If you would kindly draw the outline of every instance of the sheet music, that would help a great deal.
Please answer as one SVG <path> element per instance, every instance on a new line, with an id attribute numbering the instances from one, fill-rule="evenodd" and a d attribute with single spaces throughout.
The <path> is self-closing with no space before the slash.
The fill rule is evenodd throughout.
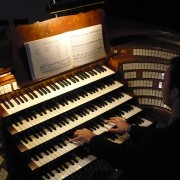
<path id="1" fill-rule="evenodd" d="M 74 66 L 77 66 L 89 63 L 96 60 L 103 58 L 106 56 L 103 39 L 102 28 L 102 26 L 100 25 L 96 25 L 96 26 L 85 28 L 71 32 L 69 32 L 70 45 L 71 47 L 74 64 Z"/>
<path id="2" fill-rule="evenodd" d="M 29 61 L 31 73 L 32 73 L 32 78 L 35 79 L 39 79 L 57 74 L 72 68 L 72 60 L 68 51 L 68 49 L 64 40 L 63 35 L 61 38 L 61 35 L 56 35 L 58 36 L 53 36 L 49 38 L 46 38 L 39 40 L 31 42 L 30 46 L 26 46 L 26 47 L 29 52 L 31 60 Z"/>
<path id="3" fill-rule="evenodd" d="M 55 75 L 70 69 L 74 67 L 74 66 L 78 66 L 89 63 L 102 58 L 106 55 L 103 41 L 102 28 L 101 24 L 93 26 L 68 32 L 54 36 L 33 41 L 27 42 L 24 44 L 26 48 L 30 69 L 33 80 L 44 78 Z"/>

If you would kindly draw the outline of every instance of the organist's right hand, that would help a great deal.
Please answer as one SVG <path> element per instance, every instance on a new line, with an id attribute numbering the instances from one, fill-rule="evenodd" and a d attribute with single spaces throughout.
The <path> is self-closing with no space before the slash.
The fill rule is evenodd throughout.
<path id="1" fill-rule="evenodd" d="M 75 142 L 79 141 L 85 143 L 90 143 L 88 142 L 92 139 L 91 138 L 95 136 L 95 135 L 91 130 L 84 128 L 83 129 L 77 130 L 74 132 L 74 138 L 70 139 L 70 142 Z"/>
<path id="2" fill-rule="evenodd" d="M 110 117 L 109 119 L 105 121 L 107 124 L 111 124 L 115 125 L 111 127 L 113 128 L 108 129 L 109 132 L 117 133 L 121 133 L 119 134 L 129 132 L 131 126 L 126 122 L 124 118 L 120 117 Z"/>

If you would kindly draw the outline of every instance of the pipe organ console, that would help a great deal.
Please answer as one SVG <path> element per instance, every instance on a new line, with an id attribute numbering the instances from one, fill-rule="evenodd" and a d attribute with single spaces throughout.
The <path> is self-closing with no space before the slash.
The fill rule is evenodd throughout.
<path id="1" fill-rule="evenodd" d="M 136 124 L 138 126 L 148 126 L 153 121 L 159 118 L 156 113 L 160 114 L 166 119 L 170 113 L 170 109 L 162 102 L 162 91 L 164 74 L 172 57 L 179 55 L 179 46 L 173 41 L 163 41 L 160 35 L 158 36 L 152 36 L 122 43 L 111 43 L 111 50 L 113 56 L 105 60 L 101 60 L 91 63 L 43 80 L 25 85 L 19 85 L 14 75 L 9 71 L 2 72 L 0 79 L 0 94 L 0 108 L 2 127 L 5 143 L 6 157 L 8 162 L 9 178 L 16 179 L 34 178 L 37 179 L 66 179 L 77 180 L 90 179 L 95 171 L 101 170 L 105 171 L 114 168 L 105 162 L 89 154 L 88 147 L 80 142 L 70 144 L 69 140 L 76 129 L 86 127 L 92 130 L 96 134 L 100 134 L 108 139 L 117 143 L 121 143 L 128 138 L 128 134 L 111 134 L 106 131 L 110 126 L 103 121 L 111 116 L 122 116 L 130 123 Z"/>
<path id="2" fill-rule="evenodd" d="M 119 71 L 121 77 L 128 88 L 133 94 L 136 98 L 138 105 L 144 110 L 148 111 L 149 116 L 153 119 L 158 119 L 157 115 L 159 114 L 160 120 L 162 119 L 168 119 L 171 112 L 169 107 L 163 103 L 162 96 L 162 92 L 164 76 L 165 72 L 168 68 L 170 59 L 174 57 L 179 56 L 179 45 L 177 41 L 179 41 L 179 37 L 177 34 L 173 34 L 165 32 L 152 32 L 146 36 L 141 37 L 138 35 L 138 39 L 133 37 L 135 36 L 130 34 L 128 42 L 118 43 L 117 39 L 114 41 L 112 41 L 112 50 L 116 55 L 108 62 Z M 165 120 L 164 121 L 161 123 L 165 123 Z"/>

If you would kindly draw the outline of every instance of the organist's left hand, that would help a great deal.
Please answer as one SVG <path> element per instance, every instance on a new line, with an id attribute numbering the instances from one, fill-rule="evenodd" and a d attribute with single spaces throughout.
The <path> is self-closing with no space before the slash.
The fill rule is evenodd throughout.
<path id="1" fill-rule="evenodd" d="M 74 138 L 70 139 L 70 142 L 75 142 L 79 141 L 85 143 L 89 143 L 89 142 L 94 135 L 95 137 L 95 135 L 91 130 L 84 128 L 80 130 L 76 130 L 74 133 Z"/>

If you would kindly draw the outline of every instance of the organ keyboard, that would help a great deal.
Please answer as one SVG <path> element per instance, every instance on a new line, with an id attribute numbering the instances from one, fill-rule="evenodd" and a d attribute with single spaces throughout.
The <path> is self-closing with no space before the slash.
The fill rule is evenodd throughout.
<path id="1" fill-rule="evenodd" d="M 54 179 L 79 180 L 90 179 L 96 171 L 114 169 L 108 164 L 98 159 L 90 154 L 87 145 L 80 142 L 72 143 L 68 142 L 76 129 L 85 128 L 91 129 L 95 134 L 99 134 L 116 143 L 121 143 L 129 138 L 129 134 L 113 134 L 106 131 L 114 125 L 105 123 L 106 119 L 112 116 L 120 116 L 130 123 L 139 126 L 148 126 L 159 117 L 153 117 L 154 111 L 166 117 L 171 113 L 169 108 L 162 103 L 162 86 L 165 72 L 169 64 L 169 59 L 178 55 L 179 48 L 177 44 L 170 43 L 164 47 L 164 43 L 160 35 L 160 44 L 158 35 L 154 37 L 149 39 L 130 41 L 126 43 L 111 44 L 112 58 L 99 60 L 95 62 L 81 66 L 49 78 L 23 85 L 17 81 L 13 74 L 5 72 L 8 78 L 0 77 L 5 82 L 1 83 L 0 110 L 6 142 L 6 146 L 9 164 L 11 164 L 9 171 L 10 178 L 19 179 Z M 10 38 L 13 42 L 13 53 L 17 50 L 14 46 L 20 46 L 9 34 Z M 20 34 L 23 40 L 27 38 L 26 34 Z M 15 53 L 14 58 L 21 58 Z M 94 16 L 90 15 L 91 19 L 92 18 L 94 22 Z M 55 24 L 59 23 L 56 20 Z M 85 25 L 80 25 L 81 28 Z"/>
<path id="2" fill-rule="evenodd" d="M 127 120 L 142 112 L 142 109 L 137 106 L 133 105 L 133 95 L 124 92 L 123 85 L 116 76 L 117 75 L 113 68 L 101 62 L 100 64 L 95 64 L 83 71 L 78 71 L 72 75 L 66 75 L 67 78 L 61 78 L 65 75 L 60 75 L 34 85 L 19 89 L 12 93 L 4 95 L 4 97 L 1 101 L 1 109 L 3 120 L 10 135 L 13 139 L 15 143 L 13 145 L 21 155 L 22 160 L 28 170 L 34 172 L 38 172 L 36 176 L 32 173 L 34 178 L 35 177 L 46 179 L 52 175 L 54 179 L 58 178 L 63 179 L 70 175 L 71 175 L 88 164 L 98 159 L 97 158 L 86 153 L 85 157 L 81 158 L 75 153 L 81 151 L 85 153 L 83 143 L 70 143 L 69 140 L 72 136 L 75 129 L 85 127 L 89 128 L 96 134 L 103 134 L 107 133 L 108 128 L 113 127 L 105 123 L 105 120 L 113 114 L 119 116 L 121 116 Z M 78 163 L 71 163 L 63 159 L 70 158 L 73 153 L 75 158 Z M 41 171 L 52 165 L 54 168 L 48 173 L 42 174 Z M 69 164 L 67 172 L 59 168 L 65 165 Z M 53 164 L 59 164 L 59 167 Z M 35 87 L 42 87 L 38 89 Z"/>
<path id="3" fill-rule="evenodd" d="M 46 101 L 60 95 L 76 89 L 87 84 L 98 80 L 109 75 L 113 74 L 113 71 L 104 66 L 97 66 L 85 72 L 81 72 L 74 76 L 71 76 L 65 79 L 58 79 L 58 78 L 52 81 L 48 81 L 45 83 L 38 84 L 33 87 L 33 90 L 31 87 L 23 89 L 23 93 L 21 92 L 19 93 L 18 91 L 11 95 L 11 96 L 4 98 L 4 102 L 3 100 L 0 105 L 1 105 L 2 109 L 1 108 L 1 113 L 5 112 L 6 113 L 2 116 L 11 115 L 22 110 L 38 104 L 42 102 Z"/>

